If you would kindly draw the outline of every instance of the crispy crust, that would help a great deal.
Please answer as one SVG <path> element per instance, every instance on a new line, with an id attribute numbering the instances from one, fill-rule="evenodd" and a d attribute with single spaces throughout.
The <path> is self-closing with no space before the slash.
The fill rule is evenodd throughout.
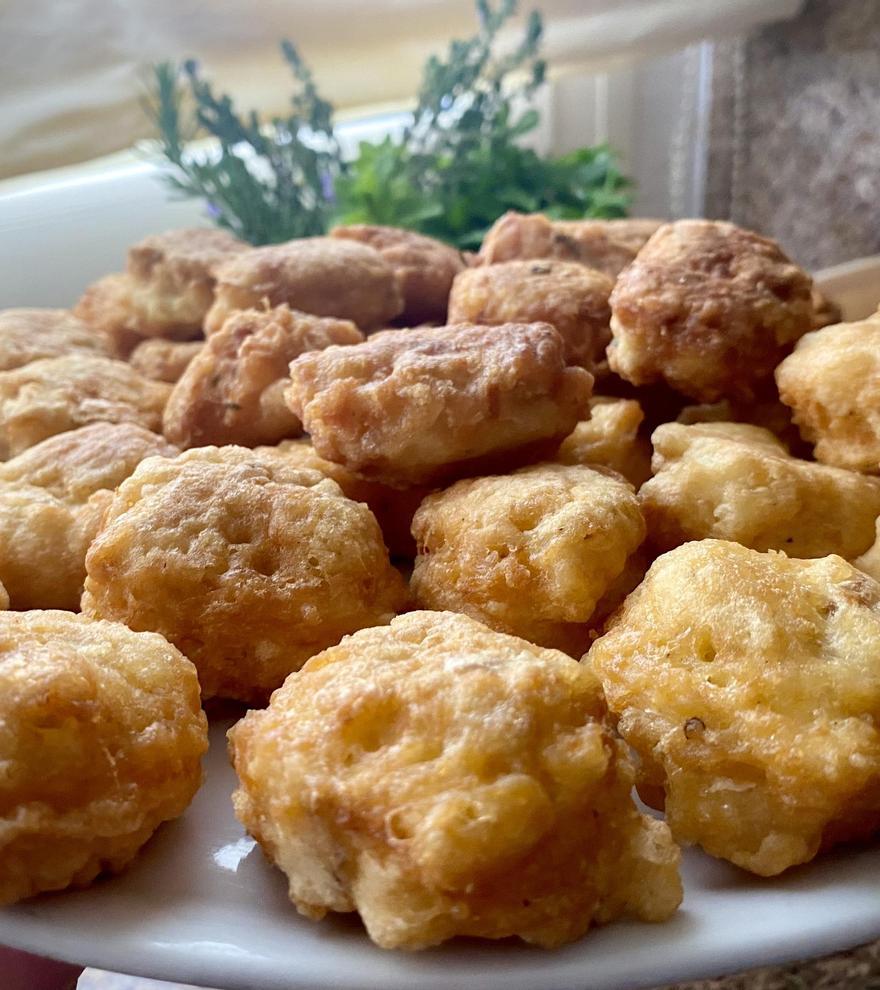
<path id="1" fill-rule="evenodd" d="M 644 418 L 643 410 L 637 400 L 595 396 L 590 399 L 590 418 L 578 423 L 559 448 L 555 460 L 563 464 L 600 465 L 609 468 L 624 476 L 636 489 L 651 476 L 651 445 L 647 439 L 638 433 Z"/>
<path id="2" fill-rule="evenodd" d="M 301 356 L 291 364 L 292 383 L 287 395 L 288 403 L 303 422 L 319 454 L 369 478 L 400 485 L 431 484 L 452 476 L 488 470 L 492 459 L 509 461 L 553 450 L 585 411 L 593 379 L 584 369 L 565 367 L 563 340 L 549 324 L 510 324 L 494 327 L 464 325 L 382 333 L 355 347 L 333 347 Z"/>
<path id="3" fill-rule="evenodd" d="M 292 308 L 316 315 L 350 320 L 366 331 L 380 327 L 401 313 L 403 301 L 393 270 L 380 253 L 367 245 L 335 237 L 311 237 L 253 249 L 221 265 L 217 270 L 216 301 L 204 322 L 207 335 L 218 331 L 232 311 L 287 304 Z"/>
<path id="4" fill-rule="evenodd" d="M 849 559 L 868 550 L 874 540 L 874 521 L 880 514 L 880 480 L 868 479 L 856 473 L 794 458 L 774 435 L 760 427 L 725 422 L 695 425 L 665 424 L 652 435 L 654 477 L 642 486 L 639 496 L 648 526 L 650 542 L 663 552 L 690 540 L 710 538 L 731 540 L 756 550 L 780 550 L 795 558 L 815 558 L 834 553 Z"/>
<path id="5" fill-rule="evenodd" d="M 365 338 L 351 321 L 317 317 L 291 310 L 283 305 L 269 310 L 249 310 L 233 313 L 220 330 L 210 336 L 198 356 L 193 359 L 172 392 L 164 412 L 163 429 L 167 438 L 183 447 L 231 444 L 250 446 L 275 443 L 301 433 L 301 423 L 282 400 L 290 362 L 306 351 L 319 350 L 330 345 L 356 344 Z"/>
<path id="6" fill-rule="evenodd" d="M 145 336 L 187 341 L 202 336 L 202 322 L 214 300 L 215 270 L 222 262 L 250 249 L 247 245 L 223 230 L 210 228 L 172 230 L 148 237 L 129 248 L 126 273 L 108 275 L 89 286 L 75 308 L 76 315 L 105 334 L 111 342 L 116 356 L 126 359 Z"/>
<path id="7" fill-rule="evenodd" d="M 207 749 L 207 723 L 201 709 L 195 668 L 160 636 L 132 632 L 119 624 L 91 622 L 62 611 L 0 612 L 0 764 L 5 768 L 0 783 L 0 903 L 10 903 L 41 892 L 88 885 L 99 873 L 121 871 L 160 824 L 184 812 L 201 782 L 200 758 Z"/>
<path id="8" fill-rule="evenodd" d="M 273 448 L 257 448 L 262 451 L 274 452 L 286 458 L 294 465 L 315 470 L 336 482 L 348 498 L 366 504 L 374 515 L 382 531 L 385 543 L 392 557 L 413 558 L 416 553 L 416 545 L 410 531 L 413 515 L 423 500 L 433 489 L 425 486 L 407 487 L 396 487 L 361 478 L 340 464 L 328 461 L 319 456 L 308 439 L 303 438 L 283 442 Z"/>
<path id="9" fill-rule="evenodd" d="M 317 472 L 285 463 L 281 457 L 232 446 L 193 449 L 172 459 L 148 458 L 118 489 L 86 558 L 87 575 L 82 603 L 84 614 L 123 622 L 133 629 L 159 631 L 196 664 L 204 697 L 220 696 L 259 704 L 312 655 L 360 627 L 388 622 L 406 599 L 401 577 L 390 565 L 377 523 L 367 508 L 344 497 L 336 484 Z"/>
<path id="10" fill-rule="evenodd" d="M 425 498 L 414 517 L 412 530 L 419 549 L 410 585 L 415 602 L 424 608 L 462 612 L 501 632 L 511 633 L 535 643 L 582 655 L 587 644 L 590 621 L 596 606 L 623 571 L 628 559 L 645 537 L 645 526 L 633 488 L 615 473 L 583 466 L 544 463 L 525 468 L 509 475 L 464 480 L 443 491 Z"/>
<path id="11" fill-rule="evenodd" d="M 16 609 L 55 608 L 77 610 L 85 576 L 85 558 L 113 489 L 132 473 L 143 458 L 150 456 L 172 456 L 178 452 L 159 436 L 134 424 L 97 423 L 53 436 L 0 465 L 0 576 Z"/>
<path id="12" fill-rule="evenodd" d="M 486 235 L 480 250 L 480 258 L 486 265 L 515 260 L 551 258 L 579 263 L 602 272 L 613 279 L 633 260 L 640 249 L 664 222 L 659 220 L 644 219 L 552 221 L 542 214 L 522 214 L 510 211 L 498 219 Z"/>
<path id="13" fill-rule="evenodd" d="M 358 224 L 334 227 L 328 236 L 356 241 L 376 249 L 393 269 L 403 300 L 403 309 L 396 320 L 406 327 L 431 322 L 446 323 L 447 304 L 454 277 L 466 267 L 461 253 L 449 245 L 416 232 L 393 227 Z"/>
<path id="14" fill-rule="evenodd" d="M 619 277 L 611 297 L 613 340 L 607 351 L 611 369 L 632 383 L 642 385 L 662 380 L 678 391 L 701 402 L 713 402 L 723 397 L 751 401 L 798 338 L 813 328 L 812 279 L 788 259 L 775 242 L 726 222 L 691 220 L 664 225 L 651 238 L 632 265 Z"/>
<path id="15" fill-rule="evenodd" d="M 629 795 L 632 772 L 624 749 L 604 722 L 604 702 L 591 673 L 568 657 L 492 631 L 465 616 L 417 611 L 397 619 L 387 628 L 361 631 L 314 658 L 276 693 L 268 710 L 250 713 L 230 731 L 230 751 L 241 783 L 233 798 L 238 817 L 288 879 L 290 896 L 300 913 L 317 920 L 330 911 L 359 911 L 371 939 L 385 948 L 424 948 L 459 934 L 499 939 L 510 935 L 549 948 L 579 937 L 592 925 L 627 915 L 658 922 L 672 914 L 681 900 L 678 857 L 665 825 L 637 812 Z"/>
<path id="16" fill-rule="evenodd" d="M 35 361 L 21 368 L 0 373 L 0 458 L 6 459 L 51 436 L 94 422 L 130 422 L 159 432 L 162 414 L 171 386 L 146 379 L 124 362 L 103 357 L 83 355 L 68 356 Z"/>
<path id="17" fill-rule="evenodd" d="M 880 633 L 880 586 L 835 555 L 812 561 L 793 560 L 780 553 L 763 554 L 732 543 L 707 540 L 689 543 L 659 558 L 603 636 L 593 646 L 587 659 L 601 679 L 621 734 L 640 756 L 643 793 L 666 792 L 666 816 L 675 836 L 755 873 L 769 877 L 813 858 L 819 850 L 839 842 L 870 838 L 880 826 L 880 668 L 876 646 Z"/>
<path id="18" fill-rule="evenodd" d="M 864 321 L 835 325 L 809 334 L 802 338 L 794 352 L 781 363 L 776 371 L 776 379 L 782 401 L 792 409 L 793 418 L 805 439 L 815 444 L 815 457 L 824 463 L 870 474 L 880 474 L 880 312 Z"/>
<path id="19" fill-rule="evenodd" d="M 179 380 L 191 360 L 199 353 L 203 346 L 203 341 L 199 340 L 182 342 L 165 340 L 160 338 L 152 338 L 140 342 L 131 353 L 129 363 L 142 375 L 152 380 L 174 384 Z"/>
<path id="20" fill-rule="evenodd" d="M 107 340 L 67 309 L 17 309 L 0 310 L 0 371 L 12 370 L 39 359 L 55 357 L 76 353 L 104 356 L 110 356 L 111 350 Z"/>
<path id="21" fill-rule="evenodd" d="M 604 359 L 606 346 L 610 340 L 610 312 L 609 298 L 614 283 L 606 275 L 579 264 L 548 259 L 533 261 L 514 261 L 467 269 L 456 277 L 449 300 L 449 323 L 489 324 L 547 322 L 555 327 L 565 342 L 567 363 L 581 366 L 591 371 Z"/>

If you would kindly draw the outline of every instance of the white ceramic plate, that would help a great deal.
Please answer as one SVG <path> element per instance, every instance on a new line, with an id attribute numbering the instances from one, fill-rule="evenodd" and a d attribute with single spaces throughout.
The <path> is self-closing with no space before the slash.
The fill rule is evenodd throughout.
<path id="1" fill-rule="evenodd" d="M 496 944 L 460 939 L 430 951 L 415 954 L 384 952 L 371 944 L 353 915 L 315 923 L 300 917 L 288 901 L 283 876 L 268 865 L 234 819 L 229 798 L 235 779 L 225 755 L 224 723 L 213 724 L 206 782 L 189 811 L 178 821 L 162 828 L 128 872 L 87 890 L 44 897 L 0 911 L 0 942 L 70 961 L 128 973 L 233 990 L 585 990 L 622 990 L 721 974 L 755 966 L 814 956 L 861 944 L 880 935 L 880 849 L 852 851 L 830 856 L 768 883 L 691 850 L 684 855 L 685 903 L 676 918 L 662 925 L 623 923 L 594 931 L 579 942 L 551 953 L 508 941 Z"/>
<path id="2" fill-rule="evenodd" d="M 373 947 L 354 916 L 314 923 L 298 916 L 288 901 L 283 877 L 269 867 L 235 821 L 229 799 L 235 778 L 226 760 L 223 723 L 213 725 L 206 784 L 181 820 L 162 828 L 127 873 L 83 891 L 44 897 L 0 911 L 0 942 L 83 965 L 232 990 L 551 990 L 622 990 L 714 975 L 833 952 L 880 937 L 880 849 L 841 852 L 773 881 L 761 881 L 692 850 L 684 854 L 685 902 L 677 917 L 665 925 L 618 924 L 594 932 L 576 944 L 550 954 L 509 941 L 495 944 L 460 940 L 421 954 L 387 953 Z M 122 266 L 126 244 L 150 232 L 199 221 L 199 209 L 192 204 L 169 204 L 147 166 L 126 166 L 107 175 L 70 179 L 0 198 L 0 306 L 69 305 L 89 280 Z M 880 299 L 880 262 L 868 258 L 817 280 L 853 319 L 866 314 Z"/>

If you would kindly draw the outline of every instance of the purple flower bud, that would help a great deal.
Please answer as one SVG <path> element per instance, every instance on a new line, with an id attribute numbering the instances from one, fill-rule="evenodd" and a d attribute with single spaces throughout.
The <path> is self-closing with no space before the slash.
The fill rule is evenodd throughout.
<path id="1" fill-rule="evenodd" d="M 221 210 L 217 205 L 210 201 L 207 201 L 207 212 L 209 216 L 212 220 L 217 220 L 221 214 Z"/>
<path id="2" fill-rule="evenodd" d="M 332 177 L 329 171 L 323 171 L 320 178 L 321 184 L 321 192 L 324 199 L 329 202 L 335 202 L 335 198 Z"/>

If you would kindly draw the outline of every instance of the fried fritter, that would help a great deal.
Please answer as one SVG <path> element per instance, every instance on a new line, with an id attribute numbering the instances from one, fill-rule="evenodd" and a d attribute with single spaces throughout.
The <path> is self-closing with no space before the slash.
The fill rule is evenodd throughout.
<path id="1" fill-rule="evenodd" d="M 114 273 L 101 278 L 87 287 L 73 309 L 74 315 L 88 325 L 106 341 L 111 355 L 126 360 L 145 338 L 134 329 L 133 307 L 130 276 L 122 273 Z"/>
<path id="2" fill-rule="evenodd" d="M 792 457 L 778 439 L 768 431 L 751 425 L 721 422 L 695 425 L 665 424 L 652 435 L 654 477 L 643 485 L 638 496 L 648 525 L 649 541 L 662 552 L 688 541 L 709 538 L 730 540 L 759 551 L 780 550 L 795 558 L 811 558 L 837 554 L 848 559 L 866 551 L 874 539 L 874 522 L 880 514 L 880 480 Z"/>
<path id="3" fill-rule="evenodd" d="M 813 448 L 802 439 L 792 419 L 791 410 L 779 400 L 775 385 L 749 403 L 723 399 L 713 403 L 693 404 L 684 406 L 675 417 L 675 421 L 687 425 L 706 423 L 743 423 L 762 428 L 774 434 L 794 456 L 811 460 Z"/>
<path id="4" fill-rule="evenodd" d="M 144 378 L 125 362 L 102 357 L 77 354 L 34 361 L 24 367 L 0 373 L 0 459 L 6 459 L 51 436 L 94 422 L 130 422 L 158 432 L 170 386 Z"/>
<path id="5" fill-rule="evenodd" d="M 461 253 L 449 245 L 413 231 L 393 227 L 357 224 L 336 227 L 330 230 L 330 236 L 360 242 L 378 250 L 393 270 L 403 299 L 403 309 L 396 320 L 405 326 L 413 326 L 423 323 L 446 322 L 447 304 L 453 280 L 466 266 Z"/>
<path id="6" fill-rule="evenodd" d="M 680 392 L 703 403 L 726 397 L 749 402 L 772 376 L 773 370 L 798 338 L 812 329 L 811 277 L 789 261 L 775 242 L 723 221 L 687 220 L 665 225 L 658 230 L 618 280 L 611 297 L 613 339 L 607 350 L 610 369 L 634 384 L 643 385 L 662 380 Z"/>
<path id="7" fill-rule="evenodd" d="M 215 228 L 173 230 L 146 238 L 129 248 L 126 274 L 103 278 L 87 289 L 76 310 L 83 319 L 104 331 L 117 345 L 116 353 L 123 358 L 130 353 L 138 339 L 145 337 L 159 337 L 177 340 L 189 340 L 201 336 L 203 321 L 214 300 L 215 271 L 220 264 L 251 248 L 228 232 Z"/>
<path id="8" fill-rule="evenodd" d="M 480 257 L 486 265 L 509 261 L 551 258 L 577 262 L 604 273 L 613 279 L 633 260 L 640 249 L 664 222 L 659 220 L 641 219 L 552 221 L 542 214 L 522 214 L 510 211 L 499 218 L 486 235 L 480 250 Z"/>
<path id="9" fill-rule="evenodd" d="M 548 260 L 514 261 L 466 269 L 455 278 L 449 300 L 449 323 L 493 324 L 547 322 L 554 326 L 564 339 L 567 363 L 581 366 L 591 371 L 604 359 L 606 347 L 610 340 L 610 314 L 609 297 L 613 287 L 612 279 L 600 272 L 576 263 Z"/>
<path id="10" fill-rule="evenodd" d="M 310 237 L 253 249 L 222 265 L 217 272 L 216 301 L 205 319 L 205 330 L 208 335 L 219 330 L 232 312 L 286 303 L 293 309 L 320 316 L 350 320 L 366 331 L 380 328 L 403 311 L 403 299 L 392 267 L 377 250 L 364 244 L 336 237 Z"/>
<path id="11" fill-rule="evenodd" d="M 301 423 L 284 402 L 290 362 L 305 351 L 318 350 L 333 344 L 343 345 L 361 342 L 364 336 L 351 321 L 318 317 L 296 311 L 284 304 L 272 309 L 255 309 L 234 312 L 219 331 L 211 335 L 173 389 L 164 413 L 163 428 L 167 438 L 183 447 L 232 444 L 252 447 L 262 444 L 273 444 L 301 433 Z"/>
<path id="12" fill-rule="evenodd" d="M 0 309 L 0 372 L 21 367 L 35 360 L 79 353 L 89 355 L 110 356 L 110 348 L 106 339 L 68 311 L 63 309 L 33 309 Z"/>
<path id="13" fill-rule="evenodd" d="M 828 327 L 804 336 L 793 353 L 780 364 L 776 371 L 776 379 L 782 401 L 792 409 L 794 420 L 805 439 L 815 444 L 815 458 L 823 463 L 871 474 L 880 474 L 880 312 L 865 320 Z"/>
<path id="14" fill-rule="evenodd" d="M 637 489 L 651 474 L 651 447 L 646 437 L 639 435 L 639 428 L 644 418 L 644 414 L 638 401 L 599 396 L 590 399 L 590 418 L 579 423 L 559 447 L 555 460 L 563 464 L 599 465 L 610 468 L 622 475 Z"/>
<path id="15" fill-rule="evenodd" d="M 0 903 L 9 903 L 46 891 L 86 886 L 101 873 L 123 870 L 162 822 L 178 817 L 189 804 L 201 781 L 200 759 L 207 748 L 207 722 L 200 708 L 198 681 L 192 664 L 158 635 L 134 632 L 116 623 L 93 622 L 63 611 L 0 612 L 0 825 Z"/>
<path id="16" fill-rule="evenodd" d="M 583 466 L 542 463 L 505 475 L 463 480 L 425 499 L 415 514 L 412 530 L 419 550 L 410 586 L 415 600 L 422 608 L 463 612 L 497 630 L 580 655 L 588 642 L 588 624 L 599 600 L 607 592 L 645 536 L 645 526 L 633 487 L 614 473 Z"/>
<path id="17" fill-rule="evenodd" d="M 307 439 L 284 441 L 274 448 L 257 448 L 261 452 L 272 450 L 288 459 L 294 465 L 315 470 L 335 481 L 347 497 L 357 502 L 365 503 L 373 513 L 382 531 L 385 543 L 392 557 L 413 558 L 416 553 L 416 546 L 410 530 L 413 516 L 421 501 L 434 489 L 424 486 L 400 488 L 361 478 L 342 465 L 321 458 Z"/>
<path id="18" fill-rule="evenodd" d="M 610 709 L 619 717 L 619 731 L 640 757 L 644 793 L 665 792 L 665 811 L 674 836 L 760 875 L 775 875 L 838 842 L 868 838 L 880 825 L 880 586 L 835 555 L 811 561 L 789 559 L 782 553 L 761 553 L 732 543 L 710 540 L 687 544 L 659 558 L 586 658 L 603 682 Z"/>
<path id="19" fill-rule="evenodd" d="M 233 798 L 238 817 L 288 879 L 290 896 L 300 913 L 318 920 L 329 911 L 358 911 L 372 940 L 384 948 L 424 948 L 460 934 L 496 939 L 513 935 L 548 948 L 579 938 L 592 925 L 627 915 L 650 921 L 666 920 L 681 902 L 678 855 L 665 824 L 638 812 L 629 795 L 632 773 L 625 749 L 607 726 L 601 692 L 591 672 L 568 657 L 492 631 L 460 614 L 416 612 L 398 618 L 388 627 L 359 632 L 311 660 L 298 676 L 289 678 L 264 712 L 251 712 L 230 731 L 230 750 L 241 783 Z"/>
<path id="20" fill-rule="evenodd" d="M 203 346 L 203 340 L 187 341 L 172 341 L 159 338 L 149 338 L 140 342 L 131 353 L 129 363 L 142 375 L 152 380 L 173 384 L 178 381 L 193 358 L 199 353 Z"/>
<path id="21" fill-rule="evenodd" d="M 178 451 L 158 435 L 133 424 L 97 423 L 53 436 L 0 465 L 0 579 L 6 587 L 14 609 L 78 609 L 85 576 L 85 557 L 113 491 L 147 456 L 174 456 Z"/>
<path id="22" fill-rule="evenodd" d="M 549 325 L 538 323 L 486 327 L 466 325 L 382 333 L 355 347 L 333 347 L 301 356 L 291 364 L 292 384 L 287 394 L 288 403 L 302 421 L 319 454 L 366 477 L 397 485 L 425 484 L 462 474 L 491 470 L 492 460 L 534 457 L 540 447 L 552 452 L 586 410 L 593 378 L 581 368 L 565 367 L 563 338 Z"/>
<path id="23" fill-rule="evenodd" d="M 160 632 L 196 664 L 204 697 L 220 696 L 252 703 L 265 701 L 269 693 L 311 656 L 361 627 L 388 622 L 406 601 L 401 576 L 391 567 L 378 525 L 367 507 L 345 498 L 336 484 L 318 472 L 284 463 L 281 457 L 230 446 L 197 448 L 172 459 L 149 458 L 118 488 L 86 557 L 87 575 L 81 609 L 89 616 L 119 620 L 134 629 Z"/>

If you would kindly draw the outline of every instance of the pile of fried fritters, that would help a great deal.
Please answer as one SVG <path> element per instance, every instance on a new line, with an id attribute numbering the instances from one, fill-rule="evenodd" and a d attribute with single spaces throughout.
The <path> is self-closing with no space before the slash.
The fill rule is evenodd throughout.
<path id="1" fill-rule="evenodd" d="M 511 213 L 499 218 L 475 257 L 408 230 L 350 225 L 323 236 L 252 249 L 221 230 L 180 230 L 149 237 L 129 250 L 126 270 L 92 284 L 73 309 L 0 311 L 0 636 L 0 903 L 81 884 L 124 867 L 161 823 L 182 813 L 198 788 L 208 729 L 201 702 L 220 697 L 251 708 L 229 732 L 237 817 L 288 879 L 291 901 L 308 917 L 355 910 L 381 947 L 423 948 L 457 935 L 519 938 L 551 948 L 622 915 L 661 922 L 680 905 L 679 844 L 694 844 L 759 876 L 773 876 L 840 843 L 870 842 L 880 833 L 880 542 L 880 314 L 848 325 L 774 242 L 724 221 L 568 221 Z"/>

